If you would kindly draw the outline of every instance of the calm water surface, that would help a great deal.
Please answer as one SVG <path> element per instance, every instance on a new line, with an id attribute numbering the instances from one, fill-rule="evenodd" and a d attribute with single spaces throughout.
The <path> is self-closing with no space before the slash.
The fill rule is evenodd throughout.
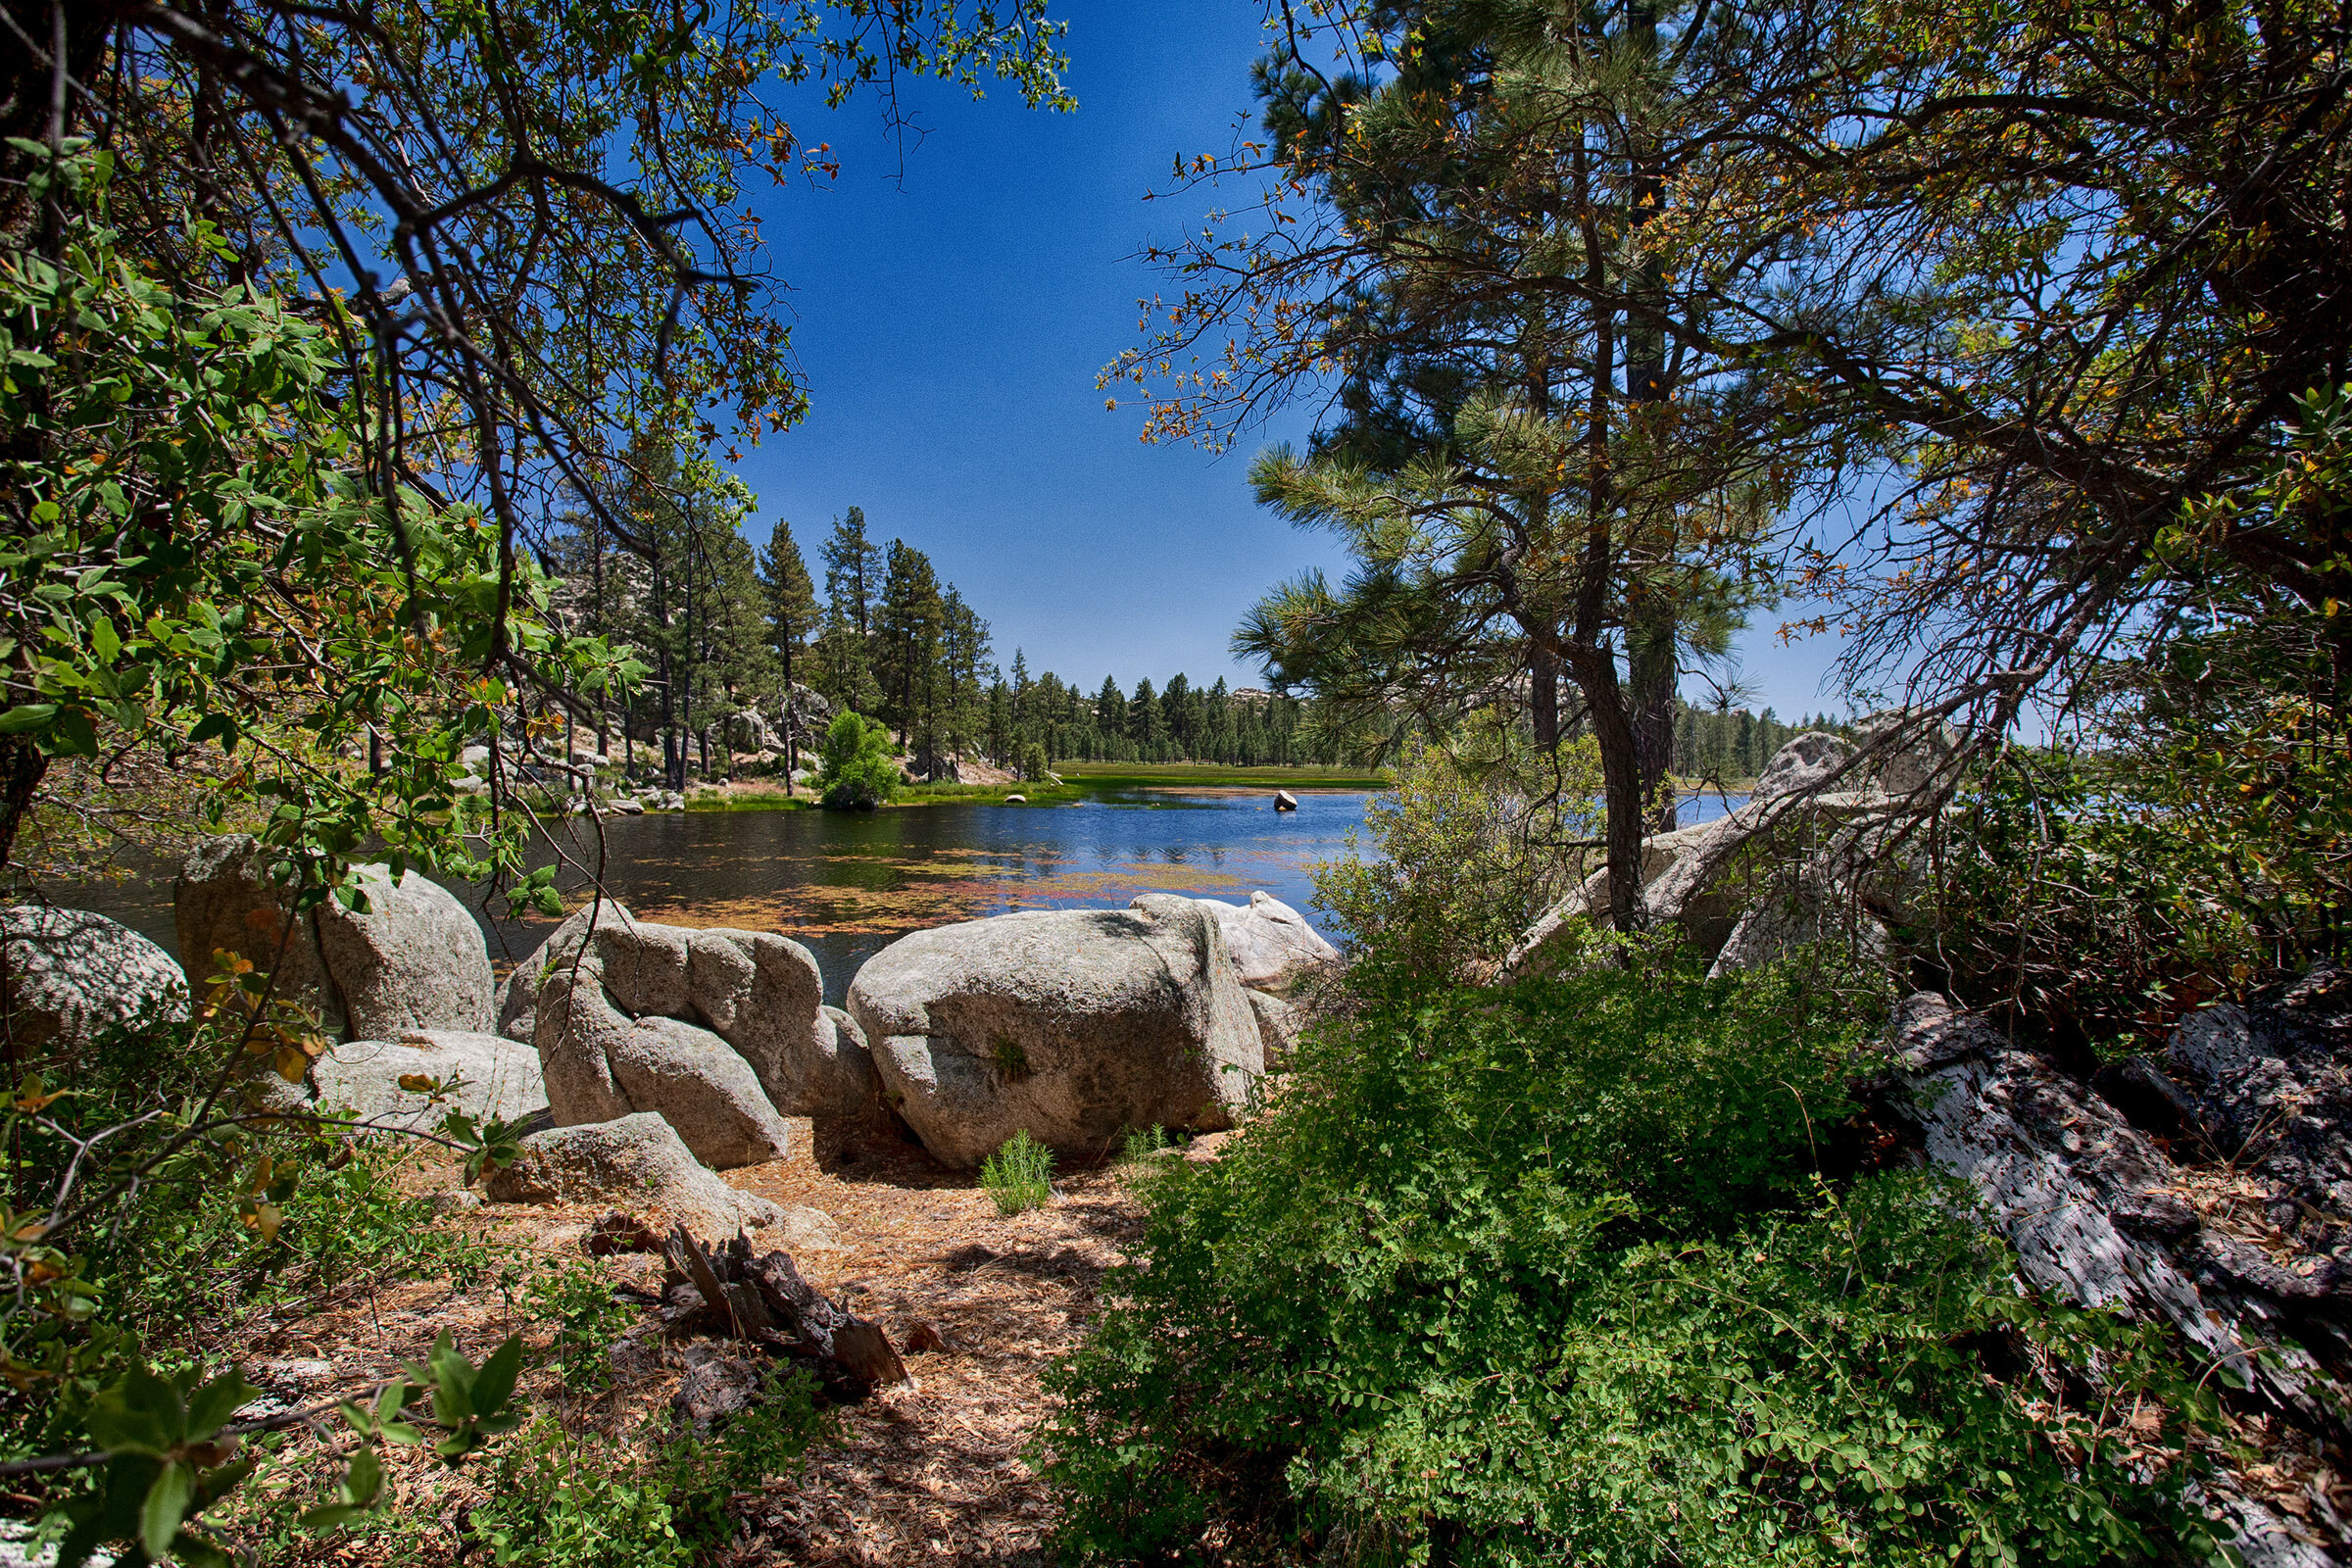
<path id="1" fill-rule="evenodd" d="M 1363 824 L 1364 791 L 1298 791 L 1299 810 L 1276 813 L 1269 790 L 1105 790 L 1064 807 L 938 804 L 863 814 L 809 811 L 689 812 L 605 819 L 605 887 L 635 913 L 668 923 L 776 931 L 801 941 L 816 953 L 834 1002 L 866 956 L 910 930 L 1020 909 L 1123 906 L 1140 893 L 1164 892 L 1244 902 L 1257 888 L 1311 913 L 1311 864 L 1345 854 L 1348 832 Z M 559 882 L 584 891 L 595 862 L 594 835 L 583 824 Z M 487 921 L 495 956 L 503 938 L 516 958 L 536 945 L 545 923 Z"/>
<path id="2" fill-rule="evenodd" d="M 871 954 L 910 930 L 1020 909 L 1123 906 L 1141 892 L 1165 892 L 1242 902 L 1260 888 L 1321 921 L 1310 879 L 1313 863 L 1345 855 L 1350 830 L 1361 827 L 1369 795 L 1361 791 L 1298 790 L 1299 810 L 1275 812 L 1268 788 L 1097 790 L 1064 807 L 936 804 L 862 814 L 808 810 L 664 813 L 603 819 L 603 884 L 609 893 L 642 917 L 668 923 L 776 931 L 803 942 L 819 957 L 829 999 L 838 1004 L 856 970 Z M 57 902 L 110 914 L 173 949 L 169 866 L 127 883 L 51 888 Z M 453 883 L 450 888 L 477 914 L 500 967 L 531 953 L 555 922 L 509 920 L 484 908 L 480 890 Z M 574 906 L 585 901 L 600 851 L 590 823 L 572 823 L 558 880 Z M 1686 823 L 1711 819 L 1745 797 L 1686 799 L 1680 815 Z"/>

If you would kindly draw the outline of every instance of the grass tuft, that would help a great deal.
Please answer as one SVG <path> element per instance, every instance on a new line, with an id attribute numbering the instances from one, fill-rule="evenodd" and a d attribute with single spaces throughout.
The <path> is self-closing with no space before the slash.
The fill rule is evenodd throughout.
<path id="1" fill-rule="evenodd" d="M 1034 1140 L 1023 1128 L 983 1163 L 980 1184 L 993 1200 L 1001 1215 L 1009 1216 L 1048 1204 L 1052 1198 L 1051 1177 L 1054 1160 L 1052 1150 Z"/>

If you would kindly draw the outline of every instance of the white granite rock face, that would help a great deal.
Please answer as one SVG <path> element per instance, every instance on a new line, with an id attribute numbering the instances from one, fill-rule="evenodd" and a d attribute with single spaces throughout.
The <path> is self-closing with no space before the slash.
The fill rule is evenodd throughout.
<path id="1" fill-rule="evenodd" d="M 774 934 L 725 929 L 695 930 L 641 921 L 609 900 L 567 921 L 511 979 L 502 1018 L 510 1034 L 527 1022 L 546 1071 L 551 1108 L 561 1124 L 595 1122 L 650 1109 L 667 1117 L 702 1160 L 725 1168 L 783 1156 L 789 1146 L 785 1115 L 855 1115 L 872 1104 L 876 1085 L 864 1041 L 847 1015 L 822 1005 L 822 978 L 813 956 L 800 945 Z"/>
<path id="2" fill-rule="evenodd" d="M 413 1031 L 397 1039 L 351 1041 L 332 1046 L 311 1068 L 316 1098 L 271 1077 L 260 1080 L 268 1103 L 289 1109 L 352 1112 L 373 1125 L 430 1130 L 451 1110 L 464 1110 L 480 1120 L 496 1117 L 513 1122 L 548 1108 L 537 1052 L 497 1035 L 455 1031 Z M 420 1076 L 460 1086 L 436 1104 L 424 1094 L 400 1087 L 403 1076 Z"/>
<path id="3" fill-rule="evenodd" d="M 493 979 L 480 926 L 454 895 L 413 870 L 394 883 L 386 866 L 370 864 L 356 869 L 370 909 L 361 914 L 331 901 L 317 911 L 289 919 L 291 894 L 267 876 L 265 854 L 249 836 L 231 835 L 205 840 L 188 856 L 174 884 L 174 918 L 181 962 L 192 985 L 202 986 L 211 974 L 215 951 L 239 954 L 264 973 L 277 970 L 275 994 L 318 1008 L 333 1033 L 352 1039 L 388 1038 L 411 1029 L 481 1032 L 493 1024 Z"/>
<path id="4" fill-rule="evenodd" d="M 1126 910 L 1028 911 L 912 933 L 868 959 L 850 990 L 850 1010 L 863 1030 L 888 1096 L 934 1155 L 954 1167 L 975 1166 L 1020 1129 L 1064 1152 L 1111 1149 L 1128 1129 L 1154 1126 L 1223 1129 L 1245 1114 L 1265 1063 L 1257 1019 L 1227 955 L 1217 919 L 1196 900 L 1149 894 Z"/>
<path id="5" fill-rule="evenodd" d="M 1286 997 L 1303 977 L 1338 961 L 1339 951 L 1317 933 L 1297 910 L 1261 890 L 1253 892 L 1247 906 L 1212 900 L 1199 901 L 1214 914 L 1238 976 L 1245 986 Z"/>
<path id="6" fill-rule="evenodd" d="M 769 1200 L 732 1187 L 698 1161 L 674 1129 L 660 1114 L 641 1112 L 604 1122 L 551 1129 L 522 1139 L 518 1160 L 487 1178 L 488 1195 L 494 1201 L 612 1203 L 681 1223 L 705 1241 L 731 1235 L 739 1228 L 781 1226 L 795 1213 Z"/>

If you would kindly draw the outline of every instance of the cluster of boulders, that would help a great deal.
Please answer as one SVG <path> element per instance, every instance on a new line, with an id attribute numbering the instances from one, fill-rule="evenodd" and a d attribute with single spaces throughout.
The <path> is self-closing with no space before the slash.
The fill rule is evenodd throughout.
<path id="1" fill-rule="evenodd" d="M 256 1082 L 267 1109 L 353 1115 L 369 1127 L 428 1127 L 453 1108 L 525 1124 L 521 1158 L 488 1184 L 495 1200 L 617 1200 L 685 1221 L 702 1234 L 817 1222 L 727 1186 L 711 1172 L 777 1159 L 793 1151 L 796 1118 L 897 1115 L 940 1161 L 968 1169 L 1022 1130 L 1062 1152 L 1100 1153 L 1137 1128 L 1221 1129 L 1245 1115 L 1297 1038 L 1296 984 L 1339 956 L 1296 911 L 1261 891 L 1244 905 L 1150 894 L 1123 909 L 1016 913 L 912 933 L 873 956 L 855 978 L 847 1009 L 827 1005 L 816 957 L 775 933 L 657 925 L 603 898 L 569 918 L 498 987 L 477 919 L 451 893 L 418 873 L 361 866 L 349 897 L 299 909 L 265 846 L 231 835 L 201 843 L 174 883 L 175 928 L 186 971 L 152 942 L 100 915 L 26 907 L 3 915 L 18 1041 L 75 1044 L 145 1016 L 186 1016 L 189 989 L 245 971 L 266 980 L 271 997 L 317 1013 L 329 1040 L 304 1085 Z"/>

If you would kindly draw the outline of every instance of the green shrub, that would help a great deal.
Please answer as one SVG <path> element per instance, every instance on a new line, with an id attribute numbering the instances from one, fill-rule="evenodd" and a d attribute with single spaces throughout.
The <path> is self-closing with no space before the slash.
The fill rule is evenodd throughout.
<path id="1" fill-rule="evenodd" d="M 1045 745 L 1036 741 L 1023 743 L 1018 755 L 1018 773 L 1022 782 L 1041 783 L 1049 780 L 1050 763 Z"/>
<path id="2" fill-rule="evenodd" d="M 1148 1128 L 1131 1129 L 1124 1135 L 1119 1164 L 1131 1175 L 1149 1167 L 1154 1155 L 1171 1148 L 1171 1143 L 1166 1128 L 1155 1124 Z"/>
<path id="3" fill-rule="evenodd" d="M 1565 744 L 1549 759 L 1493 742 L 1482 730 L 1466 729 L 1452 751 L 1415 741 L 1399 761 L 1394 786 L 1367 804 L 1366 827 L 1383 852 L 1369 860 L 1358 854 L 1352 829 L 1347 857 L 1314 867 L 1316 898 L 1358 961 L 1398 966 L 1435 977 L 1469 978 L 1503 956 L 1541 912 L 1572 887 L 1584 863 L 1569 843 L 1596 833 L 1597 754 L 1590 740 Z"/>
<path id="4" fill-rule="evenodd" d="M 820 743 L 818 788 L 826 808 L 834 809 L 871 809 L 896 798 L 901 776 L 889 731 L 881 722 L 847 710 L 834 719 Z"/>
<path id="5" fill-rule="evenodd" d="M 518 1304 L 529 1320 L 553 1325 L 554 1333 L 541 1362 L 576 1394 L 602 1393 L 612 1382 L 611 1350 L 613 1343 L 639 1316 L 638 1308 L 614 1298 L 609 1271 L 597 1260 L 581 1259 L 535 1274 L 519 1292 Z"/>
<path id="6" fill-rule="evenodd" d="M 1691 967 L 1659 959 L 1496 993 L 1391 981 L 1307 1032 L 1292 1092 L 1211 1163 L 1173 1162 L 1146 1187 L 1147 1228 L 1134 1264 L 1112 1273 L 1099 1329 L 1049 1379 L 1060 1401 L 1037 1456 L 1068 1502 L 1059 1543 L 1077 1558 L 1683 1565 L 2122 1561 L 2196 1529 L 2177 1502 L 2178 1456 L 2125 1437 L 2119 1412 L 2193 1398 L 2141 1330 L 2018 1297 L 2004 1250 L 1969 1219 L 1964 1198 L 1922 1175 L 1874 1176 L 1840 1196 L 1819 1180 L 1816 1152 L 1850 1111 L 1844 1086 L 1866 1034 L 1830 992 L 1783 970 L 1706 980 Z M 2051 1396 L 2096 1364 L 2111 1404 Z"/>
<path id="7" fill-rule="evenodd" d="M 1018 1132 L 983 1163 L 980 1180 L 1002 1215 L 1009 1216 L 1033 1208 L 1045 1206 L 1052 1199 L 1051 1176 L 1054 1160 L 1053 1151 L 1032 1139 L 1025 1129 Z"/>

